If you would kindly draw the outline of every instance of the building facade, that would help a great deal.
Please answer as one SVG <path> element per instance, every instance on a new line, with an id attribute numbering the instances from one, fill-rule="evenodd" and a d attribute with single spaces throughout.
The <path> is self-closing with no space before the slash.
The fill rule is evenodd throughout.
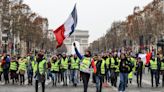
<path id="1" fill-rule="evenodd" d="M 67 54 L 74 54 L 72 53 L 73 49 L 72 46 L 74 45 L 72 45 L 76 40 L 78 42 L 80 46 L 79 47 L 80 53 L 83 54 L 84 54 L 85 49 L 89 48 L 88 47 L 88 41 L 89 35 L 89 31 L 83 30 L 76 30 L 71 36 L 64 41 L 64 43 L 66 46 L 67 50 Z"/>

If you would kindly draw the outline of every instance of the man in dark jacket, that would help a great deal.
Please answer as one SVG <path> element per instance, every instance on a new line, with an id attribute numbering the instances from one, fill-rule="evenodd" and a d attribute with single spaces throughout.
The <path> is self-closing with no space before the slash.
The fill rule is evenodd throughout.
<path id="1" fill-rule="evenodd" d="M 106 67 L 105 60 L 104 60 L 99 56 L 98 55 L 98 60 L 95 61 L 95 63 L 97 71 L 95 75 L 96 83 L 96 89 L 97 91 L 95 92 L 102 92 L 102 85 L 103 81 L 106 71 Z"/>
<path id="2" fill-rule="evenodd" d="M 128 73 L 132 72 L 129 70 L 131 70 L 131 66 L 132 66 L 130 61 L 128 61 L 125 55 L 125 54 L 122 53 L 121 55 L 121 59 L 119 68 L 120 72 L 120 83 L 118 89 L 120 92 L 124 92 L 126 88 L 128 79 Z"/>
<path id="3" fill-rule="evenodd" d="M 36 81 L 35 84 L 35 92 L 38 92 L 38 83 L 41 82 L 42 88 L 42 92 L 45 92 L 45 81 L 46 67 L 46 60 L 42 57 L 44 57 L 44 54 L 43 53 L 39 53 L 37 57 L 35 66 L 34 67 L 34 72 L 35 76 L 34 77 Z"/>
<path id="4" fill-rule="evenodd" d="M 10 60 L 9 55 L 4 55 L 4 57 L 2 63 L 3 73 L 5 81 L 5 84 L 8 84 L 9 82 L 9 72 L 10 64 Z"/>

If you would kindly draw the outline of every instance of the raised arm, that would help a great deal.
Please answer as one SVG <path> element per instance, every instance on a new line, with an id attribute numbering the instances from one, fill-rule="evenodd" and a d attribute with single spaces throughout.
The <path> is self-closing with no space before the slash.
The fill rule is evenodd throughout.
<path id="1" fill-rule="evenodd" d="M 76 46 L 75 42 L 73 45 L 74 45 L 76 55 L 78 56 L 80 60 L 83 59 L 83 56 L 81 55 L 76 47 Z"/>

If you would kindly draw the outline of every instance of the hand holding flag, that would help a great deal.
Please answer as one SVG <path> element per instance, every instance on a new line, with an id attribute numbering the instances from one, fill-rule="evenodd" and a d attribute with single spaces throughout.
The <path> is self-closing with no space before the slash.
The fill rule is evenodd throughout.
<path id="1" fill-rule="evenodd" d="M 66 38 L 70 36 L 75 30 L 75 28 L 77 24 L 77 15 L 76 4 L 73 10 L 66 21 L 65 22 L 65 23 L 55 30 L 53 31 L 56 38 L 56 40 L 58 44 L 56 48 L 60 47 L 63 43 L 63 42 L 65 39 Z"/>

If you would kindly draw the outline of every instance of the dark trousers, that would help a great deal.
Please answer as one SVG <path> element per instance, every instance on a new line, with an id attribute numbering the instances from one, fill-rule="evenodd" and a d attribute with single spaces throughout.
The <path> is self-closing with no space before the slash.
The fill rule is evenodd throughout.
<path id="1" fill-rule="evenodd" d="M 136 78 L 137 76 L 137 81 L 138 87 L 142 87 L 142 70 L 141 72 L 137 72 Z"/>
<path id="2" fill-rule="evenodd" d="M 11 70 L 10 73 L 10 78 L 12 79 L 13 85 L 15 81 L 16 79 L 16 75 L 17 77 L 16 72 L 16 70 Z"/>
<path id="3" fill-rule="evenodd" d="M 118 74 L 114 71 L 116 70 L 111 70 L 111 85 L 115 87 L 117 87 L 117 78 Z"/>
<path id="4" fill-rule="evenodd" d="M 35 92 L 38 92 L 38 85 L 39 83 L 37 79 L 35 82 Z M 41 82 L 42 88 L 42 92 L 45 92 L 45 81 L 43 81 Z"/>
<path id="5" fill-rule="evenodd" d="M 157 70 L 157 82 L 159 86 L 160 80 L 160 70 Z"/>
<path id="6" fill-rule="evenodd" d="M 9 70 L 8 69 L 4 69 L 3 72 L 4 77 L 5 81 L 5 84 L 9 83 Z"/>
<path id="7" fill-rule="evenodd" d="M 87 92 L 88 84 L 90 76 L 90 74 L 82 72 L 80 73 L 83 81 L 83 84 L 84 92 Z"/>
<path id="8" fill-rule="evenodd" d="M 4 72 L 0 72 L 0 81 L 2 81 L 2 73 Z"/>
<path id="9" fill-rule="evenodd" d="M 164 70 L 161 70 L 160 72 L 162 79 L 162 87 L 164 87 Z"/>
<path id="10" fill-rule="evenodd" d="M 20 84 L 24 84 L 25 80 L 24 74 L 20 74 Z"/>
<path id="11" fill-rule="evenodd" d="M 151 70 L 151 78 L 152 88 L 153 86 L 153 80 L 155 76 L 155 83 L 157 88 L 158 84 L 158 75 L 157 70 Z"/>
<path id="12" fill-rule="evenodd" d="M 162 87 L 164 87 L 164 73 L 162 76 Z"/>

